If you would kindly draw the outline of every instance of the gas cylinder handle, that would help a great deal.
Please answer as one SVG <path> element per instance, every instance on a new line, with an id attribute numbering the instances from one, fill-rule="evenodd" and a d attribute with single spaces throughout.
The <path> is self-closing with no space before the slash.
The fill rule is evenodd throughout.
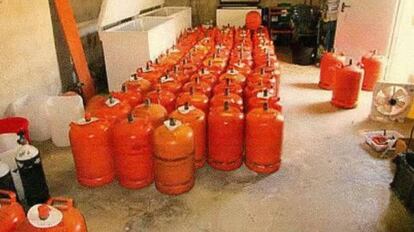
<path id="1" fill-rule="evenodd" d="M 51 206 L 59 209 L 66 210 L 74 207 L 74 203 L 73 199 L 61 197 L 56 197 L 54 198 L 50 198 L 47 202 L 47 204 Z"/>
<path id="2" fill-rule="evenodd" d="M 124 93 L 128 92 L 127 91 L 127 87 L 124 83 L 121 87 L 121 91 Z"/>
<path id="3" fill-rule="evenodd" d="M 134 73 L 129 76 L 134 80 L 137 80 L 138 78 L 137 77 L 137 73 Z M 142 70 L 142 68 L 138 69 L 141 70 Z"/>
<path id="4" fill-rule="evenodd" d="M 13 203 L 17 202 L 17 198 L 15 193 L 10 191 L 2 190 L 0 190 L 0 195 L 6 196 L 9 199 L 5 200 L 0 198 L 0 202 L 2 202 L 9 203 L 7 202 Z"/>
<path id="5" fill-rule="evenodd" d="M 147 107 L 149 107 L 151 104 L 151 100 L 148 98 L 147 97 L 144 101 L 144 105 Z"/>

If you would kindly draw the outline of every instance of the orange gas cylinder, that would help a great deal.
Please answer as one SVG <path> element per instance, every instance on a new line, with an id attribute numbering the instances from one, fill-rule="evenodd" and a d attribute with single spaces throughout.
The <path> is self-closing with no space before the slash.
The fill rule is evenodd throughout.
<path id="1" fill-rule="evenodd" d="M 122 102 L 126 102 L 133 108 L 142 103 L 143 102 L 143 98 L 142 95 L 139 90 L 133 90 L 127 89 L 126 85 L 123 85 L 121 91 L 122 92 L 113 92 L 112 95 L 114 98 L 118 99 Z"/>
<path id="2" fill-rule="evenodd" d="M 192 82 L 193 81 L 198 77 L 199 77 L 201 81 L 208 83 L 210 86 L 214 86 L 216 83 L 218 79 L 216 76 L 207 69 L 206 68 L 202 68 L 198 73 L 199 74 L 194 74 L 191 78 Z"/>
<path id="3" fill-rule="evenodd" d="M 226 81 L 224 80 L 229 79 L 236 83 L 240 84 L 243 88 L 246 82 L 246 77 L 238 72 L 238 71 L 233 68 L 232 68 L 227 71 L 227 72 L 220 76 L 219 80 L 222 81 Z"/>
<path id="4" fill-rule="evenodd" d="M 256 11 L 250 11 L 246 16 L 246 28 L 254 31 L 261 27 L 262 22 L 261 14 Z"/>
<path id="5" fill-rule="evenodd" d="M 74 208 L 74 204 L 72 199 L 60 198 L 52 198 L 45 204 L 40 204 L 36 205 L 29 209 L 27 216 L 27 220 L 23 223 L 17 228 L 16 232 L 60 232 L 64 231 L 71 232 L 87 232 L 87 227 L 84 218 L 80 211 Z"/>
<path id="6" fill-rule="evenodd" d="M 158 84 L 155 87 L 155 89 L 162 89 L 170 92 L 174 94 L 178 94 L 181 91 L 182 85 L 178 80 L 176 80 L 170 76 L 168 75 L 164 75 L 166 76 L 161 77 Z"/>
<path id="7" fill-rule="evenodd" d="M 373 91 L 378 80 L 380 80 L 383 76 L 385 71 L 386 61 L 385 57 L 383 56 L 377 55 L 377 50 L 374 50 L 369 54 L 363 57 L 361 62 L 363 66 L 365 72 L 364 73 L 364 77 L 362 87 L 363 90 L 369 91 Z"/>
<path id="8" fill-rule="evenodd" d="M 200 168 L 204 166 L 206 157 L 206 134 L 207 132 L 206 117 L 204 112 L 191 105 L 187 103 L 182 106 L 178 107 L 178 109 L 171 114 L 170 117 L 178 120 L 185 124 L 186 124 L 192 128 L 194 135 L 194 147 L 195 151 L 194 155 L 195 157 L 195 167 Z"/>
<path id="9" fill-rule="evenodd" d="M 247 64 L 243 62 L 240 60 L 238 60 L 233 66 L 235 70 L 239 72 L 241 75 L 245 76 L 245 77 L 250 75 L 252 72 L 252 71 L 251 67 Z"/>
<path id="10" fill-rule="evenodd" d="M 109 183 L 113 181 L 115 174 L 112 156 L 112 153 L 110 137 L 110 128 L 111 124 L 105 120 L 97 118 L 91 118 L 89 114 L 86 114 L 84 118 L 70 124 L 70 130 L 69 134 L 75 165 L 78 182 L 83 186 L 92 187 L 98 187 Z"/>
<path id="11" fill-rule="evenodd" d="M 234 170 L 240 167 L 242 163 L 243 150 L 244 144 L 244 114 L 237 108 L 231 107 L 229 103 L 225 101 L 224 106 L 212 108 L 209 114 L 208 121 L 208 161 L 209 165 L 216 169 L 226 171 Z"/>
<path id="12" fill-rule="evenodd" d="M 217 85 L 214 87 L 213 94 L 215 95 L 223 93 L 225 90 L 225 89 L 229 88 L 231 93 L 234 93 L 240 95 L 238 96 L 243 96 L 243 88 L 237 83 L 229 79 L 225 79 L 227 80 L 221 82 Z"/>
<path id="13" fill-rule="evenodd" d="M 94 117 L 95 117 L 108 120 L 111 124 L 117 121 L 118 120 L 125 118 L 131 110 L 131 106 L 126 102 L 124 102 L 112 96 L 110 96 L 104 101 L 102 101 L 93 107 L 88 106 L 86 110 L 89 113 Z"/>
<path id="14" fill-rule="evenodd" d="M 182 68 L 181 70 L 179 65 L 174 66 L 174 67 L 173 71 L 169 72 L 170 77 L 171 77 L 178 81 L 182 84 L 183 84 L 187 83 L 190 79 L 190 76 L 187 74 L 185 72 Z"/>
<path id="15" fill-rule="evenodd" d="M 144 118 L 148 117 L 154 129 L 155 128 L 156 128 L 162 125 L 162 124 L 165 120 L 167 118 L 168 114 L 167 110 L 162 105 L 158 104 L 153 104 L 150 99 L 146 99 L 143 104 L 136 107 L 132 112 L 133 116 L 136 117 L 140 118 Z"/>
<path id="16" fill-rule="evenodd" d="M 349 65 L 337 70 L 334 81 L 333 87 L 333 91 L 332 104 L 340 108 L 350 109 L 357 107 L 360 92 L 362 83 L 363 71 L 362 69 L 352 64 L 352 60 L 351 59 Z"/>
<path id="17" fill-rule="evenodd" d="M 155 155 L 154 159 L 155 179 L 155 183 L 156 187 L 160 192 L 171 195 L 178 195 L 189 191 L 193 187 L 195 179 L 194 174 L 195 170 L 194 153 L 194 135 L 193 131 L 190 127 L 175 119 L 169 119 L 161 126 L 156 129 L 153 136 L 154 151 Z"/>
<path id="18" fill-rule="evenodd" d="M 190 76 L 197 72 L 198 70 L 198 65 L 195 64 L 190 62 L 188 59 L 183 59 L 182 63 L 181 64 L 181 68 L 183 69 L 184 73 Z"/>
<path id="19" fill-rule="evenodd" d="M 201 81 L 200 77 L 196 77 L 193 81 L 189 82 L 183 86 L 183 90 L 184 92 L 188 92 L 192 89 L 196 90 L 194 91 L 200 92 L 208 96 L 209 97 L 211 96 L 212 88 L 208 83 Z"/>
<path id="20" fill-rule="evenodd" d="M 112 129 L 112 143 L 114 154 L 115 168 L 119 182 L 124 187 L 132 189 L 139 189 L 150 185 L 153 181 L 153 165 L 152 138 L 151 138 L 153 130 L 149 117 L 134 118 L 134 117 L 131 113 L 128 118 L 115 124 Z"/>
<path id="21" fill-rule="evenodd" d="M 157 69 L 153 67 L 151 67 L 151 63 L 149 62 L 148 62 L 145 68 L 139 68 L 137 71 L 137 75 L 149 81 L 153 84 L 156 84 L 161 76 L 164 74 L 163 71 Z"/>
<path id="22" fill-rule="evenodd" d="M 170 113 L 174 111 L 175 109 L 175 104 L 176 96 L 171 92 L 166 90 L 160 89 L 156 89 L 156 90 L 149 93 L 148 93 L 146 97 L 152 101 L 150 102 L 153 102 L 161 105 L 164 106 L 168 113 Z"/>
<path id="23" fill-rule="evenodd" d="M 252 82 L 248 82 L 248 83 L 244 91 L 244 96 L 246 101 L 247 101 L 252 97 L 256 95 L 257 93 L 262 91 L 266 89 L 271 90 L 272 90 L 276 93 L 279 93 L 279 83 L 277 79 L 275 78 L 273 79 L 262 79 L 257 82 L 258 83 Z"/>
<path id="24" fill-rule="evenodd" d="M 141 77 L 140 77 L 135 73 L 136 74 L 132 74 L 129 80 L 123 83 L 123 86 L 125 86 L 127 90 L 134 91 L 139 91 L 144 95 L 150 91 L 152 90 L 152 86 L 151 82 Z"/>
<path id="25" fill-rule="evenodd" d="M 214 95 L 214 96 L 210 101 L 210 108 L 216 107 L 220 107 L 224 105 L 224 102 L 228 102 L 231 107 L 233 107 L 237 108 L 242 112 L 244 111 L 243 98 L 240 96 L 234 93 L 231 93 L 230 89 L 228 88 L 226 89 L 225 89 L 223 93 Z"/>
<path id="26" fill-rule="evenodd" d="M 195 91 L 193 87 L 189 92 L 185 92 L 180 94 L 177 98 L 176 103 L 177 108 L 184 105 L 184 104 L 188 102 L 192 105 L 201 110 L 207 115 L 208 115 L 209 109 L 209 99 L 205 94 Z"/>
<path id="27" fill-rule="evenodd" d="M 284 119 L 282 115 L 278 110 L 270 109 L 268 104 L 264 103 L 262 107 L 254 109 L 247 114 L 246 119 L 246 166 L 250 169 L 258 173 L 268 174 L 273 173 L 279 170 L 281 161 L 281 156 L 283 141 L 283 135 Z"/>
<path id="28" fill-rule="evenodd" d="M 323 89 L 332 89 L 333 80 L 336 73 L 337 69 L 342 68 L 345 62 L 346 58 L 343 54 L 329 53 L 324 53 L 321 60 L 320 67 L 320 78 L 319 87 Z"/>
<path id="29" fill-rule="evenodd" d="M 14 232 L 19 225 L 25 221 L 25 213 L 22 206 L 17 202 L 16 195 L 15 193 L 3 190 L 0 190 L 0 231 L 3 232 Z"/>
<path id="30" fill-rule="evenodd" d="M 256 93 L 256 95 L 252 97 L 248 100 L 247 113 L 256 108 L 260 108 L 265 104 L 263 103 L 268 103 L 269 107 L 276 110 L 280 112 L 282 112 L 282 107 L 279 103 L 279 97 L 277 97 L 276 93 L 272 90 L 265 89 L 265 90 Z"/>

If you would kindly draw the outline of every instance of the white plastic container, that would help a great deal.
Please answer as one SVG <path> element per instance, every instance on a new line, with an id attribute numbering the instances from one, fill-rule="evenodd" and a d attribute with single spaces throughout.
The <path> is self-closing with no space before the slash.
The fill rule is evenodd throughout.
<path id="1" fill-rule="evenodd" d="M 6 116 L 12 116 L 23 117 L 29 120 L 29 124 L 30 138 L 35 141 L 43 141 L 47 140 L 51 138 L 50 128 L 48 118 L 49 117 L 47 107 L 47 102 L 50 96 L 42 95 L 33 96 L 29 95 L 25 95 L 9 105 L 8 109 L 6 111 Z"/>
<path id="2" fill-rule="evenodd" d="M 69 125 L 71 122 L 83 117 L 85 112 L 82 98 L 78 95 L 73 96 L 62 96 L 50 97 L 47 102 L 48 109 L 49 115 L 49 120 L 51 131 L 52 142 L 59 147 L 63 147 L 70 146 L 69 135 Z"/>
<path id="3" fill-rule="evenodd" d="M 165 0 L 125 0 L 121 2 L 117 0 L 104 0 L 102 4 L 101 11 L 99 17 L 99 33 L 103 46 L 109 89 L 111 91 L 119 91 L 122 83 L 128 79 L 131 73 L 135 72 L 137 68 L 144 66 L 149 60 L 153 60 L 173 46 L 176 40 L 177 32 L 176 30 L 182 26 L 176 26 L 179 20 L 175 20 L 174 17 L 182 15 L 178 13 L 166 12 L 170 16 L 154 16 L 157 15 L 162 15 L 162 9 L 157 11 L 145 13 L 148 16 L 144 16 L 140 13 L 146 10 L 161 6 Z"/>

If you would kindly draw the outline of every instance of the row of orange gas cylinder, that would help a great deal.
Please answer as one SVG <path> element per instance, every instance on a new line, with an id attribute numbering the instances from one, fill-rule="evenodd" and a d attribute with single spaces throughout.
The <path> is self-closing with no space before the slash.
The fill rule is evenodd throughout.
<path id="1" fill-rule="evenodd" d="M 221 30 L 198 28 L 188 33 L 198 34 L 198 42 L 183 56 L 171 58 L 171 54 L 182 52 L 181 45 L 142 69 L 138 69 L 136 74 L 122 85 L 123 91 L 112 93 L 110 97 L 97 96 L 87 104 L 87 117 L 71 124 L 70 139 L 79 183 L 85 186 L 96 187 L 112 182 L 116 176 L 122 186 L 134 189 L 144 188 L 154 182 L 159 192 L 175 195 L 189 191 L 194 184 L 194 171 L 204 166 L 206 161 L 215 169 L 229 171 L 239 168 L 244 160 L 248 168 L 259 173 L 272 173 L 279 170 L 283 137 L 283 118 L 279 101 L 280 70 L 273 44 L 266 29 L 260 29 L 254 32 L 239 28 L 227 27 Z"/>
<path id="2" fill-rule="evenodd" d="M 347 65 L 347 57 L 342 53 L 325 53 L 321 60 L 321 67 L 319 87 L 324 89 L 333 90 L 332 104 L 338 107 L 347 109 L 357 107 L 359 95 L 361 89 L 367 91 L 373 91 L 377 81 L 383 77 L 386 65 L 385 58 L 377 54 L 375 50 L 364 56 L 363 56 L 360 63 L 354 64 L 351 59 Z"/>
<path id="3" fill-rule="evenodd" d="M 23 208 L 16 199 L 16 194 L 5 190 L 0 190 L 0 232 L 26 232 L 55 231 L 86 232 L 87 230 L 86 224 L 83 215 L 74 206 L 73 199 L 63 198 L 52 198 L 45 204 L 39 204 L 30 208 L 26 215 Z"/>

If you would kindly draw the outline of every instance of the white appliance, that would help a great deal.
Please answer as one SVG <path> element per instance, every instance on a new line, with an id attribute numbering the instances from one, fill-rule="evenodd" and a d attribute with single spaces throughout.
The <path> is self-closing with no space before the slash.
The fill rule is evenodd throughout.
<path id="1" fill-rule="evenodd" d="M 371 115 L 370 118 L 376 121 L 387 122 L 393 121 L 400 122 L 404 122 L 409 113 L 414 102 L 414 84 L 401 84 L 382 82 L 378 82 L 374 91 L 373 95 L 373 99 Z"/>
<path id="2" fill-rule="evenodd" d="M 164 4 L 164 0 L 104 0 L 102 5 L 98 23 L 99 27 L 99 35 L 103 45 L 104 54 L 107 73 L 108 85 L 110 91 L 118 91 L 125 80 L 139 67 L 144 66 L 147 61 L 153 60 L 175 44 L 177 35 L 181 32 L 185 20 L 191 20 L 191 10 L 187 7 L 173 8 L 159 8 Z M 141 14 L 141 12 L 155 8 L 159 9 Z M 191 26 L 191 21 L 186 23 L 185 28 L 189 25 Z M 161 15 L 164 10 L 165 16 L 154 16 Z"/>
<path id="3" fill-rule="evenodd" d="M 232 26 L 241 27 L 245 26 L 245 19 L 247 14 L 251 11 L 256 11 L 260 13 L 261 15 L 261 10 L 256 7 L 223 7 L 216 10 L 216 20 L 217 26 L 221 28 L 228 25 Z"/>

